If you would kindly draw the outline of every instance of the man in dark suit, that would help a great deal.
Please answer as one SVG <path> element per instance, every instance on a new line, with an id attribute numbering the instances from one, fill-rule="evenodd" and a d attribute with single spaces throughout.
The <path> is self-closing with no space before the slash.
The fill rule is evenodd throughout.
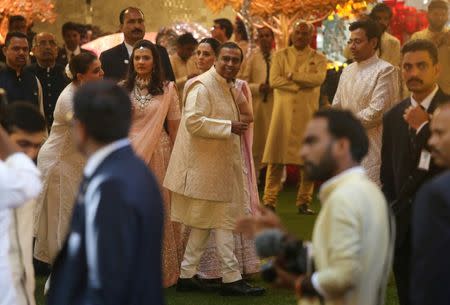
<path id="1" fill-rule="evenodd" d="M 88 157 L 79 193 L 77 197 L 70 231 L 66 242 L 54 265 L 48 298 L 48 305 L 118 305 L 163 304 L 161 261 L 163 217 L 163 205 L 157 182 L 144 163 L 134 153 L 127 138 L 131 120 L 131 103 L 127 93 L 117 85 L 109 81 L 104 81 L 87 84 L 78 90 L 74 98 L 74 132 L 77 146 L 82 153 Z"/>
<path id="2" fill-rule="evenodd" d="M 448 278 L 450 271 L 450 265 L 448 261 L 450 254 L 450 170 L 430 181 L 421 188 L 416 198 L 413 210 L 412 229 L 412 247 L 411 284 L 410 297 L 413 305 L 448 305 L 450 301 L 450 282 Z M 431 124 L 431 136 L 428 142 L 431 149 L 432 157 L 435 163 L 448 169 L 450 168 L 450 98 L 446 103 L 440 106 L 434 113 Z"/>
<path id="3" fill-rule="evenodd" d="M 437 81 L 440 71 L 440 67 L 438 63 L 437 50 L 433 43 L 425 40 L 413 40 L 404 45 L 402 49 L 402 76 L 412 95 L 395 106 L 386 114 L 383 120 L 383 127 L 380 178 L 382 185 L 382 189 L 395 214 L 397 226 L 396 246 L 394 258 L 394 271 L 400 303 L 402 305 L 410 305 L 409 292 L 410 264 L 411 253 L 410 234 L 411 212 L 415 195 L 422 184 L 440 172 L 440 168 L 431 161 L 429 148 L 427 142 L 430 136 L 429 122 L 431 115 L 440 102 L 448 98 L 437 85 Z"/>
<path id="4" fill-rule="evenodd" d="M 138 41 L 144 38 L 145 33 L 144 14 L 139 8 L 133 7 L 129 7 L 123 10 L 122 10 L 119 16 L 120 28 L 124 35 L 124 42 L 116 46 L 101 53 L 100 58 L 105 75 L 103 76 L 117 81 L 126 78 L 130 58 L 134 44 Z M 156 45 L 160 56 L 165 78 L 166 80 L 175 81 L 175 77 L 173 72 L 168 54 L 164 47 Z"/>

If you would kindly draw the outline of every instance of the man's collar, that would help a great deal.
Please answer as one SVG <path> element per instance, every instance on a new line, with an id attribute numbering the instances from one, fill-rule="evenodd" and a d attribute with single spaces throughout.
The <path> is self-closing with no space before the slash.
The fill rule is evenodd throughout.
<path id="1" fill-rule="evenodd" d="M 126 48 L 128 53 L 128 57 L 132 57 L 131 56 L 133 50 L 133 46 L 129 44 L 124 40 L 124 44 Z"/>
<path id="2" fill-rule="evenodd" d="M 130 142 L 128 138 L 124 138 L 113 142 L 99 149 L 89 157 L 89 158 L 84 169 L 84 177 L 90 178 L 94 173 L 100 164 L 111 154 L 115 151 L 126 146 L 130 145 Z"/>
<path id="3" fill-rule="evenodd" d="M 412 93 L 410 98 L 412 106 L 416 107 L 417 106 L 420 104 L 425 110 L 428 110 L 429 107 L 438 90 L 439 90 L 439 87 L 436 83 L 434 90 L 424 99 L 420 103 L 415 100 Z"/>

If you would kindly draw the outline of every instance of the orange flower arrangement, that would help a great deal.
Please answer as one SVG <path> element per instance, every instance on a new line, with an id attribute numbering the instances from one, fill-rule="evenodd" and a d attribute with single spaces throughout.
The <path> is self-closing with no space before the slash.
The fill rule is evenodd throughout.
<path id="1" fill-rule="evenodd" d="M 56 19 L 56 15 L 54 12 L 54 5 L 52 0 L 0 0 L 0 42 L 3 43 L 5 37 L 8 30 L 8 24 L 9 16 L 14 15 L 20 15 L 24 16 L 30 25 L 33 21 L 48 22 L 53 23 Z"/>

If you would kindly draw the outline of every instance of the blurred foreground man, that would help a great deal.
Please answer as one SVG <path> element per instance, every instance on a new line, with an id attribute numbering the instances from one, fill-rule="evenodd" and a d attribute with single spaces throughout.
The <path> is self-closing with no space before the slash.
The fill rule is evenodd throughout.
<path id="1" fill-rule="evenodd" d="M 10 241 L 10 247 L 8 253 L 12 275 L 12 281 L 15 289 L 17 305 L 33 305 L 36 303 L 34 294 L 35 288 L 35 276 L 33 264 L 33 228 L 35 201 L 30 199 L 24 205 L 11 209 L 11 220 L 9 229 Z M 35 106 L 22 102 L 17 102 L 7 107 L 6 117 L 2 122 L 6 129 L 10 138 L 20 149 L 25 154 L 32 160 L 36 160 L 39 150 L 47 135 L 47 132 L 45 119 Z"/>
<path id="2" fill-rule="evenodd" d="M 447 171 L 424 185 L 417 194 L 413 211 L 412 230 L 412 253 L 410 298 L 413 305 L 447 305 L 450 301 L 450 283 L 447 279 L 450 272 L 450 266 L 447 262 L 450 252 L 449 246 L 450 242 L 450 171 L 450 125 L 450 98 L 434 112 L 431 122 L 431 136 L 428 142 L 434 162 L 438 165 L 447 169 Z"/>
<path id="3" fill-rule="evenodd" d="M 54 263 L 48 298 L 48 305 L 124 305 L 163 304 L 161 264 L 163 216 L 162 200 L 156 180 L 147 168 L 143 161 L 136 156 L 127 137 L 131 122 L 131 102 L 127 93 L 112 82 L 92 82 L 77 90 L 74 99 L 74 127 L 75 141 L 79 150 L 88 157 L 73 214 L 71 228 L 66 242 Z"/>
<path id="4" fill-rule="evenodd" d="M 307 305 L 379 305 L 384 304 L 384 296 L 391 263 L 393 246 L 393 235 L 390 231 L 390 218 L 387 204 L 383 195 L 375 183 L 370 180 L 360 165 L 361 161 L 367 153 L 369 142 L 364 129 L 358 119 L 348 111 L 326 109 L 316 113 L 308 124 L 304 135 L 301 155 L 305 163 L 306 175 L 313 181 L 325 181 L 318 194 L 323 206 L 314 225 L 311 251 L 315 269 L 300 276 L 289 273 L 282 260 L 276 259 L 275 264 L 279 284 L 295 289 L 300 304 Z M 267 228 L 280 227 L 279 219 L 270 211 L 264 210 L 261 216 L 240 220 L 238 230 L 251 233 Z"/>

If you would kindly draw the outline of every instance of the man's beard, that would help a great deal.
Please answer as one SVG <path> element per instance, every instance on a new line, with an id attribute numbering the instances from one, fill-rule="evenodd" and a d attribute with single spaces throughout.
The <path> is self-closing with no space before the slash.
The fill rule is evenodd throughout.
<path id="1" fill-rule="evenodd" d="M 325 181 L 331 178 L 334 174 L 336 170 L 337 166 L 336 162 L 333 158 L 331 154 L 331 147 L 333 143 L 331 142 L 328 147 L 320 161 L 319 164 L 316 165 L 311 162 L 305 161 L 304 166 L 306 175 L 308 180 L 313 181 Z"/>

